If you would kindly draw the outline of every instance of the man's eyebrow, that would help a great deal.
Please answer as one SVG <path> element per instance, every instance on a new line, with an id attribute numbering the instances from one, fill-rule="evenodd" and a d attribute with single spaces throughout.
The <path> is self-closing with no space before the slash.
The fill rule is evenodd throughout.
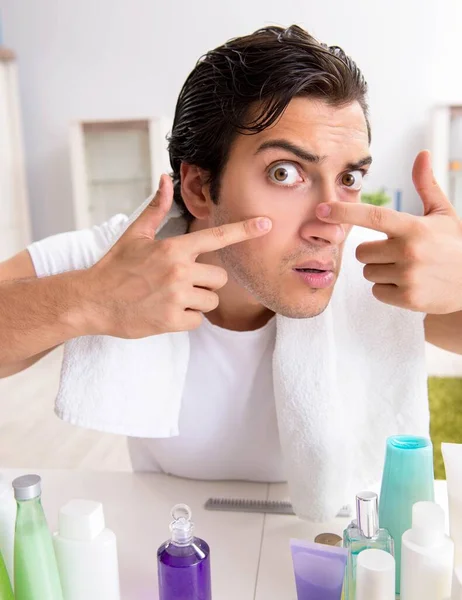
<path id="1" fill-rule="evenodd" d="M 363 167 L 371 165 L 372 161 L 372 156 L 368 156 L 356 162 L 352 163 L 348 163 L 346 166 L 346 170 L 351 171 L 358 170 L 362 168 Z"/>
<path id="2" fill-rule="evenodd" d="M 288 151 L 304 161 L 315 164 L 320 164 L 327 156 L 320 156 L 286 140 L 282 139 L 276 139 L 264 142 L 260 145 L 255 154 L 258 154 L 267 149 L 280 149 Z M 350 162 L 345 165 L 345 170 L 350 171 L 358 170 L 365 166 L 369 166 L 372 162 L 372 156 L 368 156 L 356 162 Z"/>
<path id="3" fill-rule="evenodd" d="M 318 164 L 323 161 L 325 157 L 320 156 L 310 152 L 286 140 L 279 139 L 265 141 L 260 145 L 255 154 L 258 154 L 262 152 L 267 149 L 282 149 L 287 151 L 295 155 L 302 160 L 312 163 Z"/>

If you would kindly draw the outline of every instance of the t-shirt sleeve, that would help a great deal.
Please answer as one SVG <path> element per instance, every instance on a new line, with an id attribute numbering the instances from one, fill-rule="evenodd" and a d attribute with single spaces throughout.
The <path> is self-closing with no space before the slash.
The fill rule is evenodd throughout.
<path id="1" fill-rule="evenodd" d="M 27 248 L 32 260 L 36 273 L 38 277 L 48 276 L 68 271 L 87 268 L 93 265 L 110 249 L 122 232 L 128 220 L 127 216 L 119 214 L 101 225 L 82 230 L 58 234 L 34 243 Z"/>

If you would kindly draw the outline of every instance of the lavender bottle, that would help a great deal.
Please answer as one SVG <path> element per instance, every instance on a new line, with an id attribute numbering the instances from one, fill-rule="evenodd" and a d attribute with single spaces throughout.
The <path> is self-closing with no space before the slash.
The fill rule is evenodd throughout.
<path id="1" fill-rule="evenodd" d="M 187 505 L 178 504 L 172 510 L 173 521 L 170 525 L 171 539 L 160 546 L 157 553 L 158 565 L 159 593 L 159 600 L 211 600 L 210 548 L 206 542 L 194 536 L 194 525 L 191 520 L 191 511 Z"/>

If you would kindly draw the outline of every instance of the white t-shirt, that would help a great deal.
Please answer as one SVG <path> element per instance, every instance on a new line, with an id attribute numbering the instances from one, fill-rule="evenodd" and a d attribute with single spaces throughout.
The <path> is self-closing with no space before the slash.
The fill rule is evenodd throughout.
<path id="1" fill-rule="evenodd" d="M 205 318 L 201 326 L 190 334 L 190 357 L 181 408 L 179 426 L 179 436 L 165 439 L 149 439 L 129 438 L 129 448 L 134 470 L 161 472 L 196 479 L 215 479 L 275 482 L 285 480 L 282 454 L 279 439 L 273 388 L 272 361 L 276 328 L 275 317 L 257 331 L 237 332 L 224 329 L 212 324 Z M 123 217 L 117 216 L 104 225 L 87 230 L 57 235 L 31 245 L 28 249 L 39 277 L 72 270 L 84 252 L 88 257 L 87 263 L 91 263 L 119 226 Z"/>
<path id="2" fill-rule="evenodd" d="M 272 357 L 274 349 L 276 323 L 273 317 L 264 327 L 256 331 L 240 332 L 226 330 L 212 324 L 205 318 L 199 329 L 190 332 L 190 356 L 180 414 L 178 437 L 154 440 L 129 438 L 129 446 L 134 469 L 165 472 L 189 478 L 264 481 L 283 481 L 284 477 L 273 390 Z"/>

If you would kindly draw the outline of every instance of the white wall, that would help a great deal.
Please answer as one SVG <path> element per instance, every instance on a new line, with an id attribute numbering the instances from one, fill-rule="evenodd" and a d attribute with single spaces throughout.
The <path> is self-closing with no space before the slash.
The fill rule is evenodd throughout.
<path id="1" fill-rule="evenodd" d="M 78 0 L 0 0 L 5 43 L 18 53 L 20 64 L 20 77 L 30 200 L 35 239 L 73 227 L 68 142 L 68 125 L 71 119 L 157 115 L 171 115 L 181 84 L 202 53 L 232 37 L 243 34 L 269 23 L 283 24 L 299 23 L 327 43 L 341 45 L 361 66 L 369 82 L 372 113 L 374 166 L 369 185 L 403 188 L 405 209 L 418 213 L 420 206 L 411 184 L 410 173 L 414 154 L 425 145 L 426 124 L 429 108 L 437 101 L 462 101 L 461 52 L 458 31 L 462 22 L 462 2 L 456 0 L 395 0 L 231 0 Z"/>

